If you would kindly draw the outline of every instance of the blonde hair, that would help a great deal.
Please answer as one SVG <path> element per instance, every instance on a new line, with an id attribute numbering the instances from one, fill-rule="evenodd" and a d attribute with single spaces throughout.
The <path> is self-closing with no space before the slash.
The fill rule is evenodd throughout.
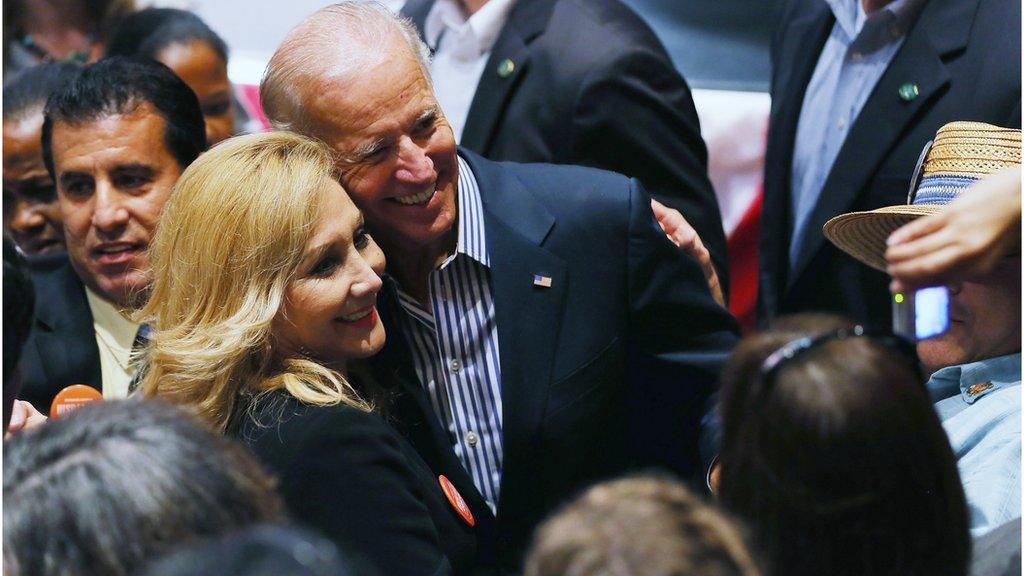
<path id="1" fill-rule="evenodd" d="M 525 561 L 524 576 L 760 576 L 760 571 L 741 531 L 721 512 L 701 500 L 678 482 L 653 476 L 634 476 L 595 485 L 541 525 L 535 533 L 532 548 Z"/>
<path id="2" fill-rule="evenodd" d="M 166 204 L 150 248 L 154 281 L 149 301 L 136 317 L 152 328 L 141 387 L 146 396 L 159 396 L 189 407 L 216 430 L 223 431 L 235 411 L 240 394 L 285 389 L 302 402 L 317 405 L 346 404 L 368 412 L 371 408 L 340 374 L 306 358 L 276 358 L 272 352 L 272 323 L 282 306 L 288 284 L 295 275 L 318 215 L 325 183 L 333 177 L 333 163 L 328 147 L 317 141 L 285 131 L 232 137 L 203 154 L 184 171 Z"/>
<path id="3" fill-rule="evenodd" d="M 261 105 L 267 117 L 276 129 L 296 131 L 310 135 L 316 127 L 305 115 L 303 92 L 310 90 L 314 82 L 343 76 L 359 72 L 392 52 L 395 47 L 407 49 L 416 59 L 425 79 L 430 82 L 430 52 L 421 39 L 414 24 L 408 19 L 393 13 L 378 2 L 362 0 L 349 0 L 324 7 L 306 18 L 289 32 L 270 60 L 260 85 Z"/>

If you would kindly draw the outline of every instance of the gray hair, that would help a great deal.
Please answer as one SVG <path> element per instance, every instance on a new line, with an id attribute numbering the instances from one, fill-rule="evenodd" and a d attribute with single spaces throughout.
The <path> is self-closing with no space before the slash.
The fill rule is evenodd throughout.
<path id="1" fill-rule="evenodd" d="M 189 540 L 217 536 L 257 524 L 284 521 L 284 508 L 271 479 L 242 445 L 210 431 L 183 409 L 157 400 L 97 402 L 33 430 L 19 432 L 4 444 L 3 481 L 3 547 L 4 575 L 17 576 L 67 575 L 72 576 L 125 576 L 136 573 L 144 564 Z"/>
<path id="2" fill-rule="evenodd" d="M 375 63 L 394 46 L 397 37 L 416 58 L 425 78 L 430 82 L 430 53 L 411 21 L 395 14 L 377 1 L 347 0 L 323 8 L 308 17 L 291 30 L 271 58 L 260 85 L 260 97 L 265 114 L 275 128 L 309 134 L 312 130 L 311 122 L 305 116 L 303 90 L 313 81 L 339 77 L 358 72 Z"/>

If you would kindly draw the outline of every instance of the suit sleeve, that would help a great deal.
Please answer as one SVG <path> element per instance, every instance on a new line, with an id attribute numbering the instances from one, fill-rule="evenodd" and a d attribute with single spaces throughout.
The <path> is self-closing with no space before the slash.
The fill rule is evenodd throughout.
<path id="1" fill-rule="evenodd" d="M 665 204 L 680 211 L 697 232 L 710 253 L 724 291 L 728 295 L 728 266 L 725 237 L 719 206 L 707 173 L 707 154 L 691 92 L 666 55 L 646 47 L 629 47 L 616 57 L 590 71 L 582 82 L 573 115 L 572 161 L 577 164 L 596 166 L 640 179 L 650 194 Z"/>
<path id="2" fill-rule="evenodd" d="M 440 575 L 451 573 L 451 566 L 439 547 L 438 536 L 428 510 L 416 492 L 420 489 L 394 433 L 375 415 L 351 411 L 341 413 L 333 412 L 310 424 L 289 468 L 282 476 L 280 489 L 296 521 L 318 529 L 332 540 L 359 551 L 378 566 L 383 574 Z"/>
<path id="3" fill-rule="evenodd" d="M 714 406 L 712 398 L 722 366 L 737 340 L 738 327 L 733 317 L 713 300 L 697 262 L 677 249 L 665 238 L 651 212 L 648 195 L 634 179 L 630 192 L 629 254 L 630 348 L 631 382 L 637 417 L 632 428 L 636 430 L 638 450 L 642 456 L 658 464 L 666 465 L 685 477 L 697 478 L 702 468 L 698 456 L 698 443 L 707 414 Z"/>

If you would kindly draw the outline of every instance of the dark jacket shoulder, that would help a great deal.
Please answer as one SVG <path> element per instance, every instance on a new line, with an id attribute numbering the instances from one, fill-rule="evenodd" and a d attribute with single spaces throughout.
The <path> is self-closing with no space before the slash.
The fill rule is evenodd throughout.
<path id="1" fill-rule="evenodd" d="M 463 521 L 447 502 L 436 477 L 405 440 L 379 416 L 346 405 L 316 406 L 303 403 L 285 391 L 275 391 L 257 401 L 250 410 L 242 411 L 226 432 L 244 442 L 278 478 L 280 491 L 295 520 L 319 530 L 333 540 L 361 551 L 387 574 L 466 574 L 475 563 L 476 539 L 473 528 Z"/>

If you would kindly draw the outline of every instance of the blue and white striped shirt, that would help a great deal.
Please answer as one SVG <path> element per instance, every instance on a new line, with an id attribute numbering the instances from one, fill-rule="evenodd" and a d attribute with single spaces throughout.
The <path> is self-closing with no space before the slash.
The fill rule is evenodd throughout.
<path id="1" fill-rule="evenodd" d="M 429 309 L 398 289 L 398 306 L 406 313 L 397 315 L 399 327 L 409 346 L 417 376 L 429 395 L 435 413 L 446 426 L 455 452 L 492 511 L 496 511 L 503 462 L 501 377 L 498 339 L 481 200 L 475 177 L 466 162 L 459 157 L 458 213 L 458 235 L 456 252 L 428 275 Z"/>

